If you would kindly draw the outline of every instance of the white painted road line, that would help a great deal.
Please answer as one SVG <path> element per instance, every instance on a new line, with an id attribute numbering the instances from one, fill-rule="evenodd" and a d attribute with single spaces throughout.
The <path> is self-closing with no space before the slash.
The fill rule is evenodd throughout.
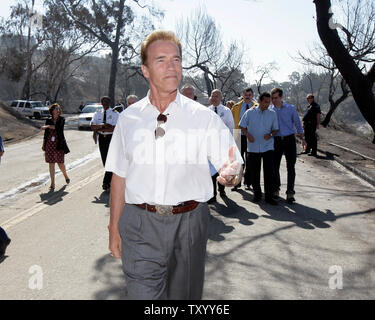
<path id="1" fill-rule="evenodd" d="M 4 230 L 8 230 L 12 227 L 29 218 L 33 216 L 44 209 L 50 207 L 50 205 L 46 203 L 38 203 L 29 209 L 25 210 L 17 215 L 5 221 L 0 223 Z M 102 171 L 99 171 L 94 174 L 75 184 L 69 187 L 68 188 L 70 194 L 81 189 L 90 183 L 101 177 L 103 173 Z M 53 200 L 55 196 L 51 196 L 48 200 Z"/>

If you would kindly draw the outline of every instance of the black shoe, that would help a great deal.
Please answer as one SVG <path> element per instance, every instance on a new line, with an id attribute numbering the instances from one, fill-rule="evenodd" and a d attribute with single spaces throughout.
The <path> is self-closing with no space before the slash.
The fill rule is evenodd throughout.
<path id="1" fill-rule="evenodd" d="M 217 202 L 216 197 L 215 195 L 214 197 L 213 197 L 206 202 L 209 204 L 211 204 Z"/>
<path id="2" fill-rule="evenodd" d="M 226 197 L 226 193 L 227 192 L 224 191 L 220 192 L 220 197 Z"/>
<path id="3" fill-rule="evenodd" d="M 308 156 L 312 156 L 317 157 L 317 153 L 309 153 Z"/>
<path id="4" fill-rule="evenodd" d="M 245 188 L 245 190 L 251 190 L 250 184 L 249 186 L 248 184 Z"/>
<path id="5" fill-rule="evenodd" d="M 265 198 L 265 202 L 271 205 L 275 205 L 274 206 L 278 205 L 278 202 L 271 198 L 267 198 L 266 200 Z"/>
<path id="6" fill-rule="evenodd" d="M 309 151 L 304 151 L 299 154 L 309 154 Z"/>
<path id="7" fill-rule="evenodd" d="M 104 191 L 106 191 L 110 189 L 110 185 L 107 183 L 103 183 L 102 187 Z"/>
<path id="8" fill-rule="evenodd" d="M 10 244 L 11 240 L 6 233 L 5 230 L 0 227 L 0 258 L 2 258 L 5 254 L 7 246 Z"/>
<path id="9" fill-rule="evenodd" d="M 294 203 L 295 201 L 295 199 L 293 195 L 291 194 L 287 194 L 287 196 L 286 201 L 290 204 Z"/>

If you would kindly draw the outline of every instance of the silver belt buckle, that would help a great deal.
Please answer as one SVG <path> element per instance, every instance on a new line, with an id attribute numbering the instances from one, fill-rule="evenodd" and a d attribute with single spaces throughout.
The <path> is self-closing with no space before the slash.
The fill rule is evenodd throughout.
<path id="1" fill-rule="evenodd" d="M 169 205 L 155 205 L 156 212 L 160 215 L 164 216 L 168 216 L 173 215 L 173 206 Z"/>

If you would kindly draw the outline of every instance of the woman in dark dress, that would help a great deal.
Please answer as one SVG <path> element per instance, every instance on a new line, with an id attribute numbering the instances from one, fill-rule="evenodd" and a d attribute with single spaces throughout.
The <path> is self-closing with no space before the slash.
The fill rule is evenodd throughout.
<path id="1" fill-rule="evenodd" d="M 47 119 L 45 125 L 40 128 L 45 131 L 42 149 L 45 153 L 45 160 L 49 165 L 49 170 L 51 179 L 51 183 L 50 190 L 54 190 L 55 186 L 55 163 L 57 163 L 59 167 L 65 178 L 67 184 L 69 184 L 70 180 L 66 172 L 64 161 L 64 155 L 70 152 L 66 142 L 64 134 L 64 130 L 65 118 L 61 116 L 61 108 L 59 104 L 55 103 L 50 106 L 49 111 L 52 116 L 52 118 Z"/>

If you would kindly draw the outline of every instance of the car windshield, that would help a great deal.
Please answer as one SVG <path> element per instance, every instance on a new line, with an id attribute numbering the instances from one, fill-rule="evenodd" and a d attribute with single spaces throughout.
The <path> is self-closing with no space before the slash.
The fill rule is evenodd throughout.
<path id="1" fill-rule="evenodd" d="M 87 105 L 89 106 L 85 106 L 82 110 L 82 113 L 95 113 L 97 111 L 102 109 L 102 106 L 100 105 Z"/>
<path id="2" fill-rule="evenodd" d="M 44 105 L 40 102 L 32 102 L 31 104 L 32 108 L 40 107 L 44 107 Z"/>

